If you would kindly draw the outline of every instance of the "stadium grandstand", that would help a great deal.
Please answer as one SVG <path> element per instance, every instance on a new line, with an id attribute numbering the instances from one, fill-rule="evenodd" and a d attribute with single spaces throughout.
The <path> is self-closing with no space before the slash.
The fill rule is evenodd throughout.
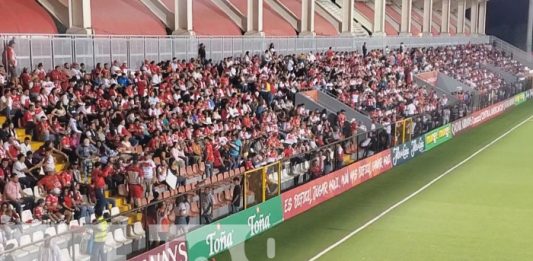
<path id="1" fill-rule="evenodd" d="M 531 97 L 533 58 L 505 41 L 485 34 L 487 0 L 87 0 L 0 0 L 0 50 L 3 59 L 0 68 L 0 260 L 199 260 L 224 259 L 224 252 L 267 230 L 434 147 L 466 129 L 484 122 Z M 294 194 L 322 181 L 330 186 L 308 197 Z M 351 184 L 334 186 L 328 179 L 348 173 Z M 285 256 L 278 260 L 299 260 Z"/>

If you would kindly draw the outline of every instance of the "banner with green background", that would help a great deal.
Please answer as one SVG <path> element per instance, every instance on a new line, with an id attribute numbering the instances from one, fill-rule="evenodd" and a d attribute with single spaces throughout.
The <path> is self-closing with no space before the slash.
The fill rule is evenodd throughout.
<path id="1" fill-rule="evenodd" d="M 451 124 L 447 124 L 443 126 L 433 130 L 426 134 L 425 137 L 424 141 L 425 145 L 425 151 L 427 151 L 438 146 L 439 145 L 453 138 Z"/>
<path id="2" fill-rule="evenodd" d="M 524 103 L 527 99 L 526 94 L 527 93 L 523 92 L 522 93 L 515 95 L 514 99 L 515 103 L 515 105 L 518 105 Z"/>
<path id="3" fill-rule="evenodd" d="M 188 249 L 188 256 L 189 260 L 203 260 L 215 255 L 243 242 L 279 224 L 283 221 L 283 213 L 282 209 L 281 196 L 278 196 L 265 202 L 244 210 L 208 225 L 199 228 L 187 233 L 186 237 Z"/>

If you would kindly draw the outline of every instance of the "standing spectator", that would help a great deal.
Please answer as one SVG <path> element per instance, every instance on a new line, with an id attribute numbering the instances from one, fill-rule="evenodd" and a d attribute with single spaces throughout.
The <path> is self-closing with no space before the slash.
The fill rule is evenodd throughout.
<path id="1" fill-rule="evenodd" d="M 206 52 L 205 45 L 202 43 L 199 44 L 198 55 L 198 59 L 200 60 L 200 64 L 205 64 L 206 60 Z"/>
<path id="2" fill-rule="evenodd" d="M 108 225 L 107 221 L 103 217 L 103 210 L 97 208 L 95 211 L 96 220 L 95 222 L 93 236 L 93 246 L 90 261 L 106 261 L 107 259 L 106 253 L 104 247 L 105 249 L 105 244 L 107 237 L 108 229 Z"/>
<path id="3" fill-rule="evenodd" d="M 51 235 L 47 234 L 46 233 L 44 244 L 40 247 L 39 251 L 38 260 L 41 261 L 61 261 L 62 259 L 61 253 L 59 248 L 56 243 L 52 241 Z"/>
<path id="4" fill-rule="evenodd" d="M 366 58 L 368 51 L 366 44 L 366 42 L 364 42 L 362 48 L 363 58 Z"/>
<path id="5" fill-rule="evenodd" d="M 186 195 L 183 195 L 177 198 L 176 218 L 175 221 L 176 226 L 177 225 L 185 225 L 189 224 L 189 220 L 190 210 L 191 207 Z"/>
<path id="6" fill-rule="evenodd" d="M 16 74 L 17 62 L 15 50 L 15 40 L 13 37 L 8 43 L 6 47 L 2 56 L 2 62 L 4 66 L 9 74 L 11 81 L 16 81 Z"/>
<path id="7" fill-rule="evenodd" d="M 200 224 L 210 224 L 212 220 L 213 210 L 213 196 L 211 192 L 211 188 L 207 187 L 201 195 L 201 211 Z"/>
<path id="8" fill-rule="evenodd" d="M 141 206 L 141 199 L 143 196 L 143 188 L 141 184 L 143 184 L 143 173 L 140 167 L 136 158 L 134 158 L 132 164 L 126 169 L 128 185 L 131 200 L 133 203 L 134 208 Z"/>
<path id="9" fill-rule="evenodd" d="M 87 177 L 92 170 L 93 164 L 98 154 L 98 150 L 97 149 L 94 145 L 90 144 L 90 140 L 86 138 L 86 139 L 83 140 L 83 144 L 77 148 L 76 153 L 80 160 L 82 169 L 83 181 L 87 180 Z"/>
<path id="10" fill-rule="evenodd" d="M 150 197 L 152 193 L 153 189 L 153 185 L 155 182 L 155 171 L 157 167 L 155 163 L 152 158 L 152 154 L 149 154 L 145 156 L 144 160 L 140 162 L 141 167 L 143 172 L 143 183 L 145 195 L 146 198 Z"/>
<path id="11" fill-rule="evenodd" d="M 230 204 L 231 213 L 235 213 L 239 212 L 241 204 L 241 199 L 242 189 L 240 183 L 240 181 L 238 177 L 235 177 L 233 180 L 234 183 L 233 192 L 231 206 Z"/>
<path id="12" fill-rule="evenodd" d="M 205 178 L 209 178 L 213 175 L 214 161 L 214 147 L 210 138 L 205 138 Z"/>
<path id="13" fill-rule="evenodd" d="M 320 177 L 322 174 L 322 169 L 321 169 L 319 160 L 313 160 L 311 166 L 309 170 L 311 178 L 311 179 L 315 179 Z"/>
<path id="14" fill-rule="evenodd" d="M 109 173 L 105 171 L 103 171 L 99 162 L 95 162 L 95 167 L 92 173 L 92 179 L 91 179 L 93 187 L 95 191 L 96 198 L 96 202 L 95 211 L 100 208 L 102 211 L 108 207 L 108 204 L 111 204 L 113 208 L 117 205 L 114 199 L 105 197 L 104 192 L 105 187 L 106 183 L 106 178 Z"/>
<path id="15" fill-rule="evenodd" d="M 158 205 L 157 213 L 158 227 L 158 231 L 159 245 L 163 244 L 168 240 L 170 227 L 170 221 L 168 216 L 171 210 L 171 206 L 167 206 L 166 202 L 160 202 Z"/>

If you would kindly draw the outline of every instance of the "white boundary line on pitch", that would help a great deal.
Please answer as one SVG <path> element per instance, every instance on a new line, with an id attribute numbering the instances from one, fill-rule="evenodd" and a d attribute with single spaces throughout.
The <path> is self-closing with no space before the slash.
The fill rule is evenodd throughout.
<path id="1" fill-rule="evenodd" d="M 527 118 L 527 119 L 516 125 L 500 136 L 471 155 L 462 161 L 428 183 L 416 191 L 384 211 L 366 223 L 327 248 L 310 259 L 308 261 L 315 261 L 317 260 L 328 252 L 335 248 L 366 228 L 374 223 L 393 210 L 407 201 L 420 193 L 429 187 L 433 184 L 449 174 L 491 146 L 518 128 L 530 121 L 533 121 L 533 115 Z"/>

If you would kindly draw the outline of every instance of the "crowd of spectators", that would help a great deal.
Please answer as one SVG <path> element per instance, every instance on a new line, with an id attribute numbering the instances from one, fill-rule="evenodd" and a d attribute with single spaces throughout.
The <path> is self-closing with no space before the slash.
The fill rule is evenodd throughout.
<path id="1" fill-rule="evenodd" d="M 417 85 L 413 80 L 413 76 L 419 73 L 431 71 L 438 71 L 448 75 L 472 87 L 477 93 L 495 96 L 510 83 L 504 82 L 503 78 L 483 67 L 482 64 L 491 64 L 499 66 L 517 76 L 529 74 L 529 69 L 499 50 L 488 44 L 469 44 L 449 46 L 405 49 L 402 45 L 397 49 L 367 50 L 363 47 L 363 52 L 347 52 L 334 55 L 320 63 L 319 71 L 326 71 L 321 87 L 341 101 L 366 114 L 376 123 L 386 127 L 397 121 L 417 115 L 451 114 L 446 110 L 456 110 L 457 115 L 466 113 L 466 109 L 460 105 L 472 104 L 474 92 L 458 89 L 450 94 L 460 103 L 458 107 L 450 102 L 452 97 L 445 95 L 440 95 L 433 90 Z"/>
<path id="2" fill-rule="evenodd" d="M 0 68 L 1 90 L 0 109 L 7 118 L 0 132 L 2 165 L 0 169 L 0 187 L 3 191 L 2 200 L 11 204 L 20 216 L 22 208 L 34 210 L 35 217 L 58 221 L 89 216 L 96 208 L 115 204 L 113 198 L 107 196 L 106 190 L 113 196 L 126 190 L 132 207 L 141 205 L 144 198 L 152 199 L 154 191 L 162 192 L 174 189 L 192 189 L 216 174 L 232 170 L 248 170 L 285 158 L 309 151 L 351 135 L 357 130 L 345 120 L 330 122 L 325 111 L 311 111 L 292 101 L 296 92 L 312 88 L 323 74 L 316 65 L 321 55 L 308 54 L 284 56 L 276 53 L 273 45 L 261 55 L 249 55 L 217 61 L 208 60 L 201 51 L 198 59 L 161 61 L 145 61 L 141 66 L 129 69 L 127 63 L 115 61 L 110 64 L 97 64 L 91 71 L 83 64 L 67 63 L 48 71 L 41 63 L 32 71 L 22 67 L 21 73 L 10 80 L 4 69 Z M 171 187 L 167 181 L 171 175 L 177 178 L 177 188 Z M 43 202 L 31 198 L 27 189 L 42 196 Z M 39 141 L 43 144 L 35 151 L 31 150 L 31 141 Z M 69 167 L 56 172 L 58 163 Z M 26 131 L 22 138 L 18 132 L 19 128 Z M 14 215 L 12 221 L 21 219 Z M 25 138 L 23 144 L 17 140 Z"/>
<path id="3" fill-rule="evenodd" d="M 375 130 L 381 124 L 389 137 L 382 138 L 388 147 L 394 122 L 417 115 L 426 114 L 418 125 L 419 131 L 436 127 L 435 119 L 449 121 L 448 98 L 413 82 L 413 75 L 419 72 L 438 69 L 470 84 L 477 89 L 498 88 L 501 79 L 478 68 L 479 60 L 488 59 L 518 66 L 482 45 L 475 45 L 407 50 L 403 45 L 397 50 L 375 50 L 359 52 L 336 52 L 330 48 L 327 52 L 295 55 L 280 55 L 272 44 L 262 55 L 252 55 L 246 52 L 243 56 L 215 61 L 207 59 L 202 45 L 197 59 L 183 60 L 175 59 L 158 62 L 145 60 L 142 65 L 129 68 L 126 62 L 114 61 L 110 64 L 97 64 L 91 69 L 76 63 L 59 65 L 49 71 L 41 63 L 32 71 L 22 67 L 21 73 L 9 79 L 4 68 L 0 68 L 0 109 L 7 119 L 0 132 L 0 187 L 3 201 L 11 204 L 15 210 L 3 215 L 0 223 L 19 222 L 22 208 L 32 209 L 34 218 L 57 222 L 87 217 L 97 209 L 117 204 L 105 191 L 113 196 L 127 191 L 129 202 L 134 206 L 142 205 L 145 199 L 154 200 L 154 194 L 180 188 L 185 191 L 205 182 L 217 173 L 243 169 L 248 170 L 282 159 L 308 152 L 351 136 L 359 131 Z M 294 103 L 294 93 L 320 87 L 357 110 L 367 113 L 372 120 L 370 128 L 348 119 L 341 110 L 331 122 L 326 111 L 313 111 Z M 353 151 L 358 144 L 350 144 L 348 148 L 339 143 L 334 150 L 322 154 L 325 161 L 311 166 L 312 176 L 319 176 L 342 163 L 342 153 Z M 42 145 L 34 152 L 31 148 L 31 141 L 41 141 Z M 177 188 L 168 183 L 169 176 L 176 176 Z M 43 196 L 38 202 L 24 190 Z M 25 139 L 18 134 L 17 129 L 25 129 Z M 56 171 L 58 163 L 67 166 L 64 170 Z"/>

